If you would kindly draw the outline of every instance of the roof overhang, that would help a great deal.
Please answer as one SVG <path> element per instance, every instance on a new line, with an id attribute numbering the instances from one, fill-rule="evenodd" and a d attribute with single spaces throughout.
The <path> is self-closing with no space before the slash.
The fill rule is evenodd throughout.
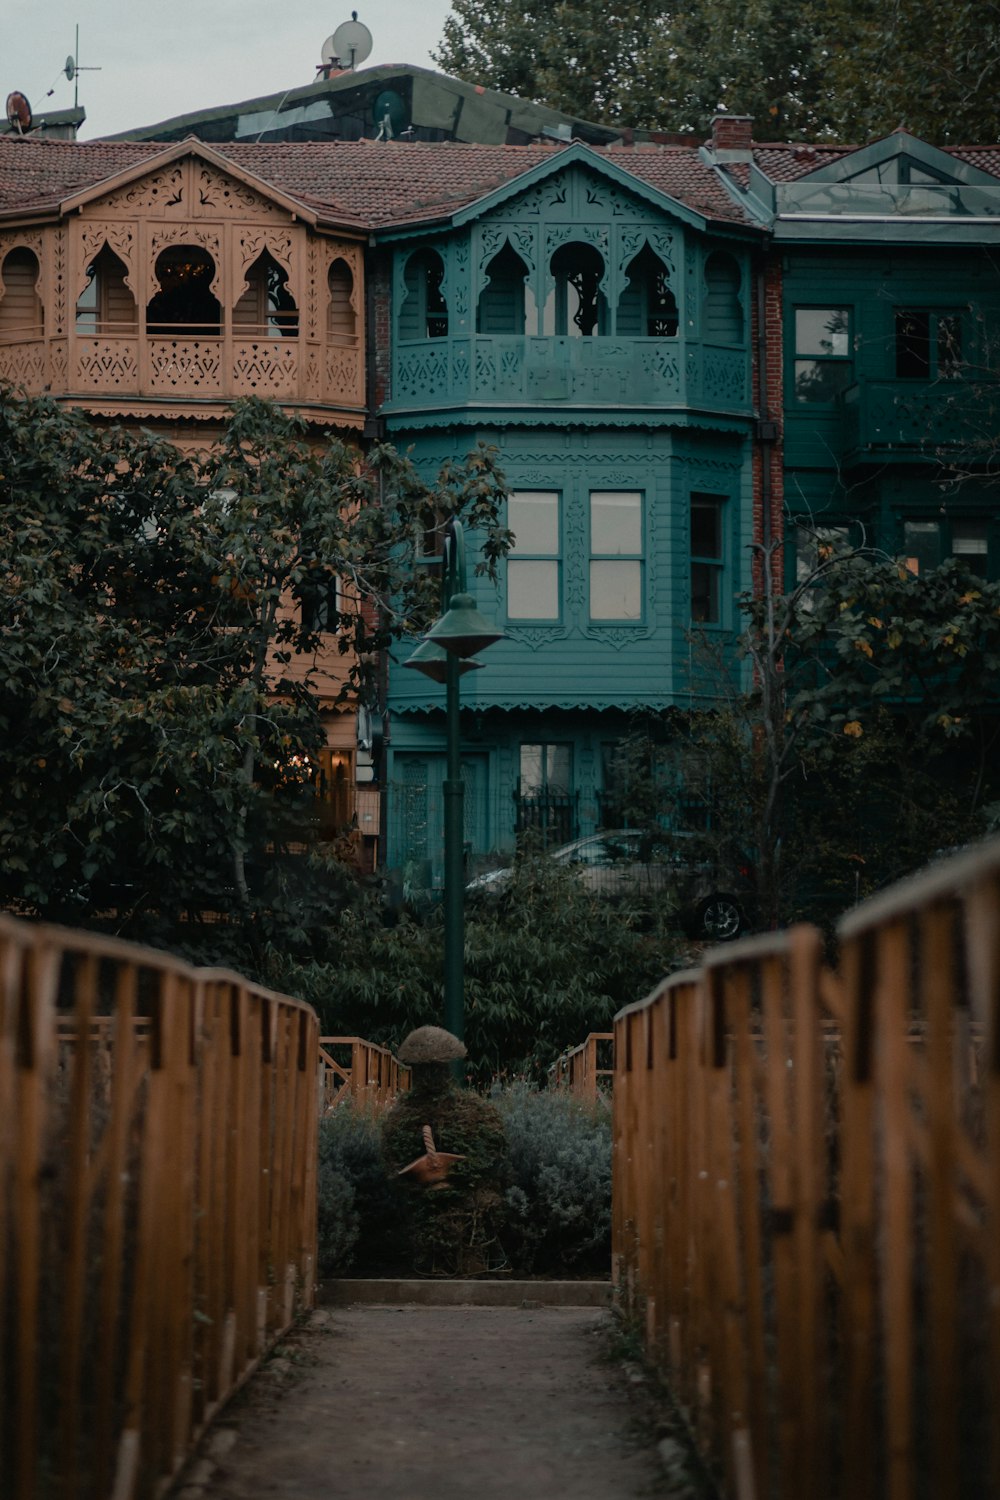
<path id="1" fill-rule="evenodd" d="M 697 230 L 757 242 L 763 231 L 755 225 L 713 219 L 654 187 L 585 143 L 576 141 L 566 146 L 554 146 L 548 158 L 531 166 L 502 184 L 451 211 L 439 208 L 425 218 L 396 226 L 385 226 L 375 231 L 374 242 L 385 243 L 426 235 L 429 228 L 442 230 L 462 227 L 505 205 L 522 193 L 576 165 L 586 168 L 658 211 L 667 214 Z"/>

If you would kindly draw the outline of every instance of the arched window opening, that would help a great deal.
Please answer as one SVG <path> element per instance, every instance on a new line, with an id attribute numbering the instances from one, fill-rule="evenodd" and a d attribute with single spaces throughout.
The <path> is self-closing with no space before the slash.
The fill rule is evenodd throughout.
<path id="1" fill-rule="evenodd" d="M 296 337 L 299 330 L 299 314 L 294 300 L 287 289 L 288 275 L 268 251 L 264 250 L 246 273 L 247 287 L 233 310 L 233 329 L 235 334 L 243 336 L 266 337 L 282 336 Z"/>
<path id="2" fill-rule="evenodd" d="M 137 330 L 137 311 L 134 298 L 126 283 L 127 267 L 106 243 L 87 269 L 88 282 L 78 301 L 76 311 L 76 332 L 83 335 L 134 334 Z"/>
<path id="3" fill-rule="evenodd" d="M 161 253 L 156 262 L 156 275 L 160 288 L 147 305 L 146 316 L 147 332 L 154 335 L 204 337 L 218 336 L 221 332 L 221 305 L 210 289 L 216 269 L 212 257 L 200 247 L 179 245 L 170 247 Z"/>
<path id="4" fill-rule="evenodd" d="M 40 268 L 37 256 L 28 248 L 17 248 L 10 251 L 4 259 L 2 266 L 3 295 L 0 299 L 0 338 L 7 342 L 43 337 L 44 317 L 42 304 L 37 292 Z"/>
<path id="5" fill-rule="evenodd" d="M 491 260 L 487 268 L 488 283 L 480 295 L 477 313 L 477 332 L 485 334 L 508 335 L 522 335 L 525 331 L 525 279 L 528 273 L 527 265 L 508 242 Z"/>
<path id="6" fill-rule="evenodd" d="M 400 311 L 399 330 L 402 342 L 446 337 L 448 332 L 448 309 L 440 288 L 444 278 L 444 267 L 441 257 L 433 250 L 422 250 L 412 256 L 406 265 L 405 278 L 406 294 Z"/>
<path id="7" fill-rule="evenodd" d="M 554 316 L 546 318 L 546 324 L 553 323 L 554 334 L 575 337 L 607 334 L 608 329 L 608 312 L 606 299 L 599 285 L 605 269 L 603 258 L 593 246 L 582 244 L 568 244 L 559 248 L 552 257 L 550 268 L 555 281 L 554 296 L 549 299 Z"/>
<path id="8" fill-rule="evenodd" d="M 352 299 L 354 285 L 352 272 L 345 261 L 338 258 L 331 266 L 328 275 L 328 285 L 329 297 L 327 327 L 329 342 L 345 346 L 355 346 L 357 339 L 357 321 Z"/>
<path id="9" fill-rule="evenodd" d="M 647 243 L 629 264 L 627 270 L 628 282 L 619 299 L 616 320 L 616 334 L 626 337 L 676 337 L 678 330 L 678 313 L 676 299 L 670 287 L 666 265 Z"/>
<path id="10" fill-rule="evenodd" d="M 717 251 L 709 257 L 705 269 L 704 333 L 705 342 L 721 344 L 738 344 L 743 342 L 743 311 L 740 299 L 741 276 L 739 266 L 732 256 Z"/>

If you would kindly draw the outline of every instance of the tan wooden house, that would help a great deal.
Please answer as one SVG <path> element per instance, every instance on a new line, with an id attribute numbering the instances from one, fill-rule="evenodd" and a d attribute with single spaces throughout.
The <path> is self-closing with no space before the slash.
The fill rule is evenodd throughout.
<path id="1" fill-rule="evenodd" d="M 165 146 L 147 142 L 44 143 L 11 139 L 0 150 L 0 379 L 33 394 L 45 392 L 98 418 L 153 426 L 183 449 L 206 448 L 220 434 L 231 401 L 249 394 L 276 401 L 305 418 L 318 438 L 324 430 L 360 439 L 365 417 L 363 224 L 347 214 L 332 215 L 310 177 L 318 163 L 289 148 L 227 147 L 224 154 L 194 139 Z M 331 837 L 349 827 L 356 814 L 356 712 L 335 703 L 351 663 L 332 636 L 316 662 L 328 741 L 317 772 L 319 826 Z M 291 667 L 293 677 L 305 674 L 305 661 Z"/>

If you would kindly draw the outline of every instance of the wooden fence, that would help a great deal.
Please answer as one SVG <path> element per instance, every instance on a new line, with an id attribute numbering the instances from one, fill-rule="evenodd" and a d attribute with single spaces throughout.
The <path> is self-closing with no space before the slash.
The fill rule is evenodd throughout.
<path id="1" fill-rule="evenodd" d="M 600 1091 L 610 1091 L 614 1077 L 614 1032 L 589 1033 L 583 1043 L 560 1056 L 552 1068 L 552 1082 L 555 1087 L 567 1089 L 582 1099 L 595 1101 Z"/>
<path id="2" fill-rule="evenodd" d="M 320 1110 L 324 1116 L 349 1102 L 351 1106 L 379 1113 L 390 1104 L 399 1092 L 407 1090 L 410 1085 L 410 1073 L 389 1050 L 357 1037 L 321 1037 L 319 1048 L 320 1086 Z"/>
<path id="3" fill-rule="evenodd" d="M 301 1309 L 312 1304 L 315 1275 L 318 1024 L 308 1005 L 259 989 L 231 972 L 193 969 L 164 955 L 109 939 L 0 919 L 0 1491 L 7 1500 L 142 1500 L 162 1494 L 207 1422 Z"/>
<path id="4" fill-rule="evenodd" d="M 664 1371 L 733 1500 L 979 1500 L 1000 1495 L 1000 841 L 994 841 L 856 909 L 841 925 L 837 970 L 824 965 L 821 935 L 809 926 L 715 950 L 699 970 L 679 974 L 616 1018 L 614 1229 L 615 1274 L 628 1308 L 644 1322 L 648 1350 Z"/>

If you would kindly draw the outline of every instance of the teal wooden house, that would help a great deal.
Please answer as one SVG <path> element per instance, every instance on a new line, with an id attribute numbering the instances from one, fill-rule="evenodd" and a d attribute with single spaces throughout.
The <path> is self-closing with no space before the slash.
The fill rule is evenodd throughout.
<path id="1" fill-rule="evenodd" d="M 478 579 L 478 605 L 507 635 L 463 682 L 463 753 L 469 869 L 513 847 L 520 831 L 535 827 L 553 845 L 618 821 L 614 752 L 640 713 L 692 706 L 716 695 L 736 617 L 735 595 L 751 586 L 749 547 L 754 530 L 754 403 L 750 360 L 755 258 L 765 237 L 712 169 L 689 147 L 600 152 L 587 147 L 503 149 L 414 146 L 404 160 L 418 170 L 422 153 L 432 152 L 454 196 L 443 212 L 438 188 L 434 211 L 379 231 L 383 289 L 375 327 L 388 336 L 381 407 L 386 436 L 428 475 L 481 440 L 495 446 L 510 492 L 507 522 L 516 540 L 497 585 Z M 443 688 L 400 666 L 406 650 L 396 654 L 388 674 L 387 861 L 419 885 L 440 883 L 444 733 Z M 691 643 L 693 630 L 721 648 L 704 654 Z"/>
<path id="2" fill-rule="evenodd" d="M 770 228 L 772 259 L 783 285 L 783 347 L 771 383 L 783 389 L 786 582 L 812 568 L 818 532 L 836 533 L 881 549 L 920 573 L 955 555 L 981 576 L 1000 577 L 1000 487 L 996 471 L 1000 350 L 1000 151 L 995 147 L 938 149 L 901 130 L 860 150 L 837 147 L 753 147 L 742 164 L 721 167 L 739 182 L 739 199 Z"/>

